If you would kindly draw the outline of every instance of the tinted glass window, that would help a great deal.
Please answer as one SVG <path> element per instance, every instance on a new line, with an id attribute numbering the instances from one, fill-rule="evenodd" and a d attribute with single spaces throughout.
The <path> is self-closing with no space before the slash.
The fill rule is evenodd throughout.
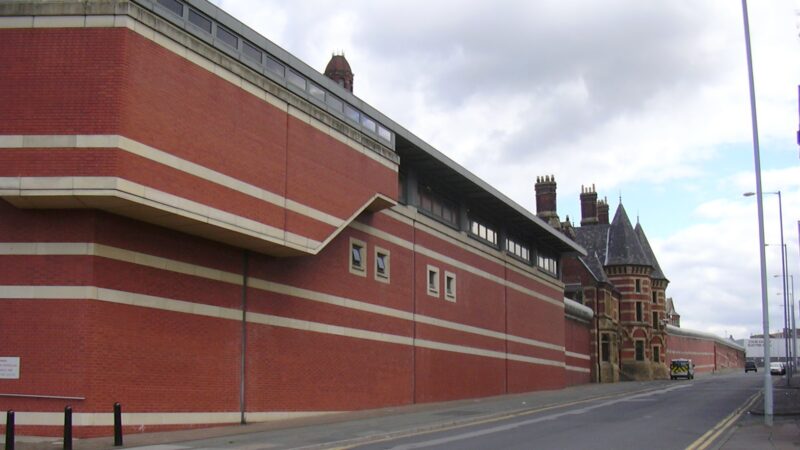
<path id="1" fill-rule="evenodd" d="M 309 87 L 308 90 L 310 95 L 315 98 L 323 102 L 325 101 L 325 91 L 323 90 L 318 86 L 312 83 L 309 83 Z"/>
<path id="2" fill-rule="evenodd" d="M 221 41 L 230 46 L 234 48 L 238 48 L 238 40 L 237 36 L 230 31 L 223 27 L 217 24 L 217 36 Z"/>
<path id="3" fill-rule="evenodd" d="M 332 95 L 328 94 L 326 97 L 326 103 L 333 109 L 340 112 L 342 111 L 343 103 L 337 98 Z"/>
<path id="4" fill-rule="evenodd" d="M 255 46 L 246 41 L 243 41 L 243 45 L 242 50 L 244 55 L 250 59 L 259 63 L 261 63 L 261 53 L 259 49 Z"/>
<path id="5" fill-rule="evenodd" d="M 175 0 L 158 0 L 159 4 L 175 14 L 182 17 L 183 15 L 183 4 Z"/>
<path id="6" fill-rule="evenodd" d="M 285 70 L 284 66 L 271 58 L 267 56 L 266 61 L 266 66 L 269 71 L 282 77 L 286 76 L 285 75 Z"/>
<path id="7" fill-rule="evenodd" d="M 292 84 L 305 90 L 306 86 L 306 79 L 301 76 L 297 74 L 290 70 L 289 70 L 286 75 L 287 80 Z"/>
<path id="8" fill-rule="evenodd" d="M 207 18 L 198 12 L 192 9 L 189 9 L 189 14 L 188 16 L 189 22 L 195 25 L 210 34 L 212 31 L 212 24 L 211 20 Z"/>

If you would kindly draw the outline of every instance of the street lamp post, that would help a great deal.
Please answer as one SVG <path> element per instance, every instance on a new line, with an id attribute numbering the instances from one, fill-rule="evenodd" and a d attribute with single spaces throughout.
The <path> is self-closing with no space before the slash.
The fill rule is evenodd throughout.
<path id="1" fill-rule="evenodd" d="M 764 417 L 765 425 L 772 426 L 773 422 L 773 395 L 771 377 L 768 369 L 770 361 L 769 334 L 768 301 L 766 274 L 766 261 L 764 242 L 764 230 L 763 211 L 760 157 L 757 122 L 756 105 L 750 38 L 748 13 L 746 0 L 742 0 L 743 20 L 745 38 L 750 98 L 754 157 L 754 167 L 756 182 L 758 227 L 759 239 L 761 292 L 762 306 L 762 324 L 765 348 L 764 349 L 765 366 L 764 383 Z"/>

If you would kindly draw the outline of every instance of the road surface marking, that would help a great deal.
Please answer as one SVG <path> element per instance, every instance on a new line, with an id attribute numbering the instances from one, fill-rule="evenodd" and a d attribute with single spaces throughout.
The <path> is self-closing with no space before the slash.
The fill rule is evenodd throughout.
<path id="1" fill-rule="evenodd" d="M 756 393 L 746 400 L 744 404 L 709 430 L 685 449 L 688 450 L 704 450 L 720 436 L 725 431 L 733 425 L 745 411 L 749 409 L 758 397 L 759 393 Z"/>

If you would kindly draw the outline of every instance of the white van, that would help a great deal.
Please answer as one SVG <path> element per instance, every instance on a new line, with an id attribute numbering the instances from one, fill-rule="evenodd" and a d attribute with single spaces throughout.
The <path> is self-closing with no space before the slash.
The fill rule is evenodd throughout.
<path id="1" fill-rule="evenodd" d="M 670 366 L 670 378 L 673 380 L 679 378 L 694 379 L 694 368 L 695 366 L 691 359 L 672 359 Z"/>

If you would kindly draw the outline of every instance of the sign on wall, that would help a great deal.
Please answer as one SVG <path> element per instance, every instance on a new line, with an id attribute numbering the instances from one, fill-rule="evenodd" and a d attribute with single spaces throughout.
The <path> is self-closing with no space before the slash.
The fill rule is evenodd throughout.
<path id="1" fill-rule="evenodd" d="M 20 357 L 4 357 L 0 356 L 0 379 L 19 379 L 20 369 Z"/>

